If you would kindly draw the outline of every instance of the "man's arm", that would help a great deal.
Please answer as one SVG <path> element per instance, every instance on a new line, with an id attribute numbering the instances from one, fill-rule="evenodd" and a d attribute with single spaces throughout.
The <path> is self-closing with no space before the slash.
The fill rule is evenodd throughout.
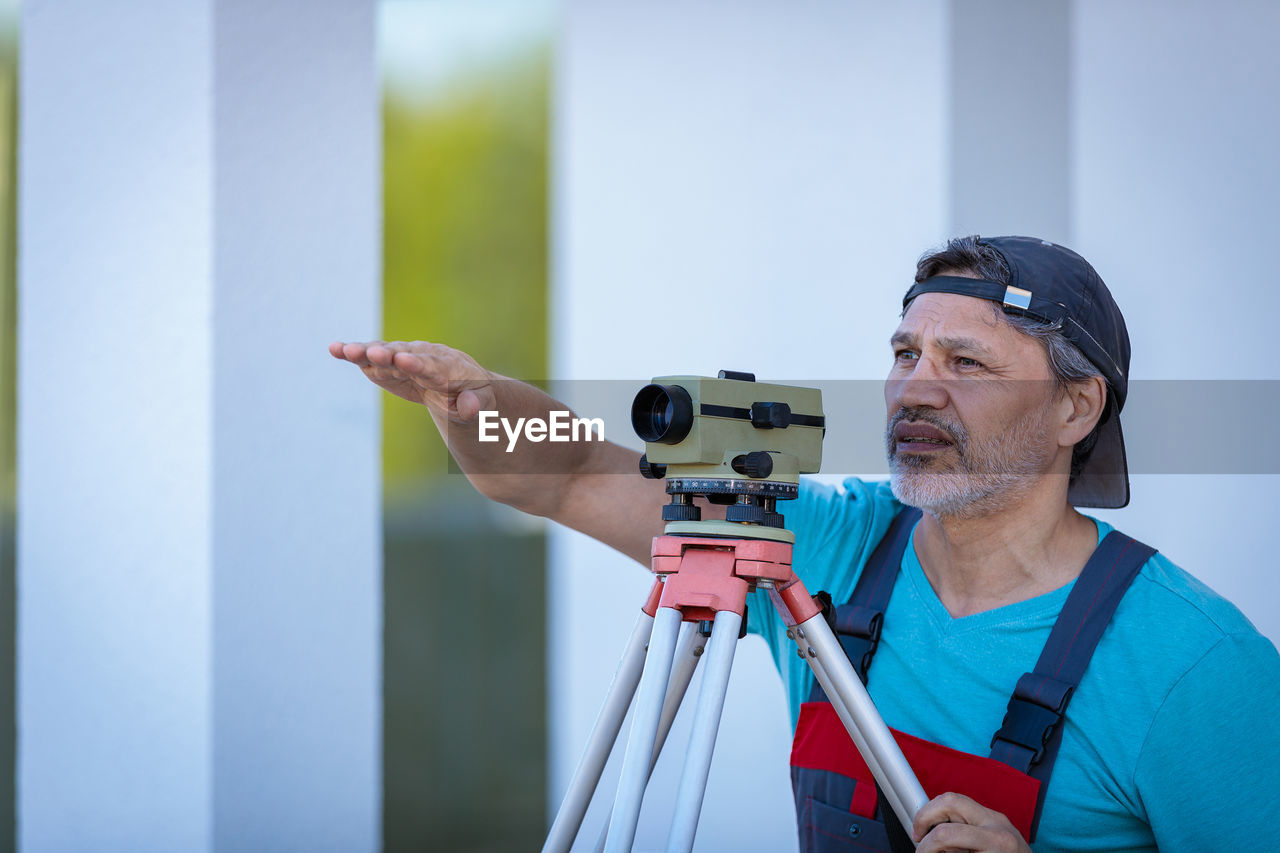
<path id="1" fill-rule="evenodd" d="M 638 453 L 605 441 L 515 442 L 510 453 L 505 435 L 497 442 L 480 442 L 478 418 L 481 411 L 495 411 L 512 422 L 519 417 L 548 419 L 551 411 L 564 411 L 568 408 L 534 387 L 487 371 L 467 354 L 438 343 L 375 342 L 330 344 L 330 355 L 358 366 L 370 380 L 397 396 L 425 406 L 459 467 L 482 495 L 529 513 L 544 516 L 590 536 L 647 565 L 653 536 L 662 534 L 661 507 L 665 502 L 664 482 L 638 476 Z"/>

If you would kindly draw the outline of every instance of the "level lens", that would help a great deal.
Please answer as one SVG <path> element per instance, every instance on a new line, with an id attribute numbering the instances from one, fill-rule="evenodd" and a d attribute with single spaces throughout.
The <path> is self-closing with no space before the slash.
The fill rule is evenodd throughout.
<path id="1" fill-rule="evenodd" d="M 654 399 L 650 413 L 650 430 L 659 435 L 665 433 L 671 421 L 674 411 L 674 406 L 669 397 L 662 399 Z"/>
<path id="2" fill-rule="evenodd" d="M 669 444 L 677 444 L 689 434 L 693 423 L 693 409 L 691 397 L 683 387 L 676 385 L 669 386 L 650 384 L 641 389 L 633 402 L 631 416 L 633 428 L 638 436 L 646 442 Z"/>

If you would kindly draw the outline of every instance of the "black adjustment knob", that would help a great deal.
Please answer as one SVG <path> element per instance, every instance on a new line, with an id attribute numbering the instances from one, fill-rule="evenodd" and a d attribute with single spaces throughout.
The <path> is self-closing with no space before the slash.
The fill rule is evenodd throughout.
<path id="1" fill-rule="evenodd" d="M 764 524 L 769 513 L 761 506 L 745 504 L 736 504 L 727 508 L 725 517 L 726 521 L 757 524 Z"/>
<path id="2" fill-rule="evenodd" d="M 755 451 L 735 457 L 732 461 L 731 466 L 736 473 L 755 479 L 761 479 L 769 477 L 773 470 L 773 460 L 769 453 L 764 451 Z"/>
<path id="3" fill-rule="evenodd" d="M 656 463 L 650 463 L 647 458 L 647 454 L 642 454 L 639 461 L 639 469 L 642 476 L 648 479 L 661 479 L 665 477 L 667 468 L 666 464 Z"/>
<path id="4" fill-rule="evenodd" d="M 701 511 L 698 506 L 691 504 L 679 504 L 671 503 L 663 506 L 661 515 L 663 521 L 701 521 Z"/>
<path id="5" fill-rule="evenodd" d="M 780 513 L 755 505 L 748 505 L 736 504 L 727 508 L 725 517 L 727 521 L 755 524 L 768 527 L 780 529 L 784 527 L 784 518 Z"/>
<path id="6" fill-rule="evenodd" d="M 750 417 L 753 427 L 760 429 L 771 429 L 775 428 L 784 429 L 790 426 L 792 419 L 792 414 L 789 404 L 780 402 L 754 402 L 750 409 Z"/>

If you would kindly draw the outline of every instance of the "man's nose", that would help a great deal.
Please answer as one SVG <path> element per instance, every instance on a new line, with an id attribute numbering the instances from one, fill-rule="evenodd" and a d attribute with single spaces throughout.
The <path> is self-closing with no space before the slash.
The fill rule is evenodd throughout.
<path id="1" fill-rule="evenodd" d="M 942 409 L 948 405 L 948 394 L 945 383 L 933 363 L 932 359 L 919 358 L 909 373 L 892 377 L 887 384 L 888 402 L 895 404 L 900 408 L 923 407 Z"/>

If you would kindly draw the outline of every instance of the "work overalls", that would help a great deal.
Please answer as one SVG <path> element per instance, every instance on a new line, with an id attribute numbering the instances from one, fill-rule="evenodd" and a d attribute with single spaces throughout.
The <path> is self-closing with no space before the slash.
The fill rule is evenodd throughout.
<path id="1" fill-rule="evenodd" d="M 929 799 L 952 790 L 1006 815 L 1027 841 L 1032 841 L 1060 742 L 1065 709 L 1115 609 L 1131 581 L 1155 550 L 1113 530 L 1098 546 L 1075 583 L 1033 671 L 1019 678 L 1002 725 L 992 739 L 990 758 L 969 754 L 891 730 Z M 878 793 L 874 779 L 819 685 L 815 683 L 808 702 L 803 703 L 790 757 L 801 850 L 807 852 L 914 850 L 906 833 Z M 917 509 L 905 509 L 898 514 L 870 558 L 849 602 L 835 609 L 836 633 L 864 683 L 879 641 L 884 615 L 912 529 L 922 513 Z"/>

